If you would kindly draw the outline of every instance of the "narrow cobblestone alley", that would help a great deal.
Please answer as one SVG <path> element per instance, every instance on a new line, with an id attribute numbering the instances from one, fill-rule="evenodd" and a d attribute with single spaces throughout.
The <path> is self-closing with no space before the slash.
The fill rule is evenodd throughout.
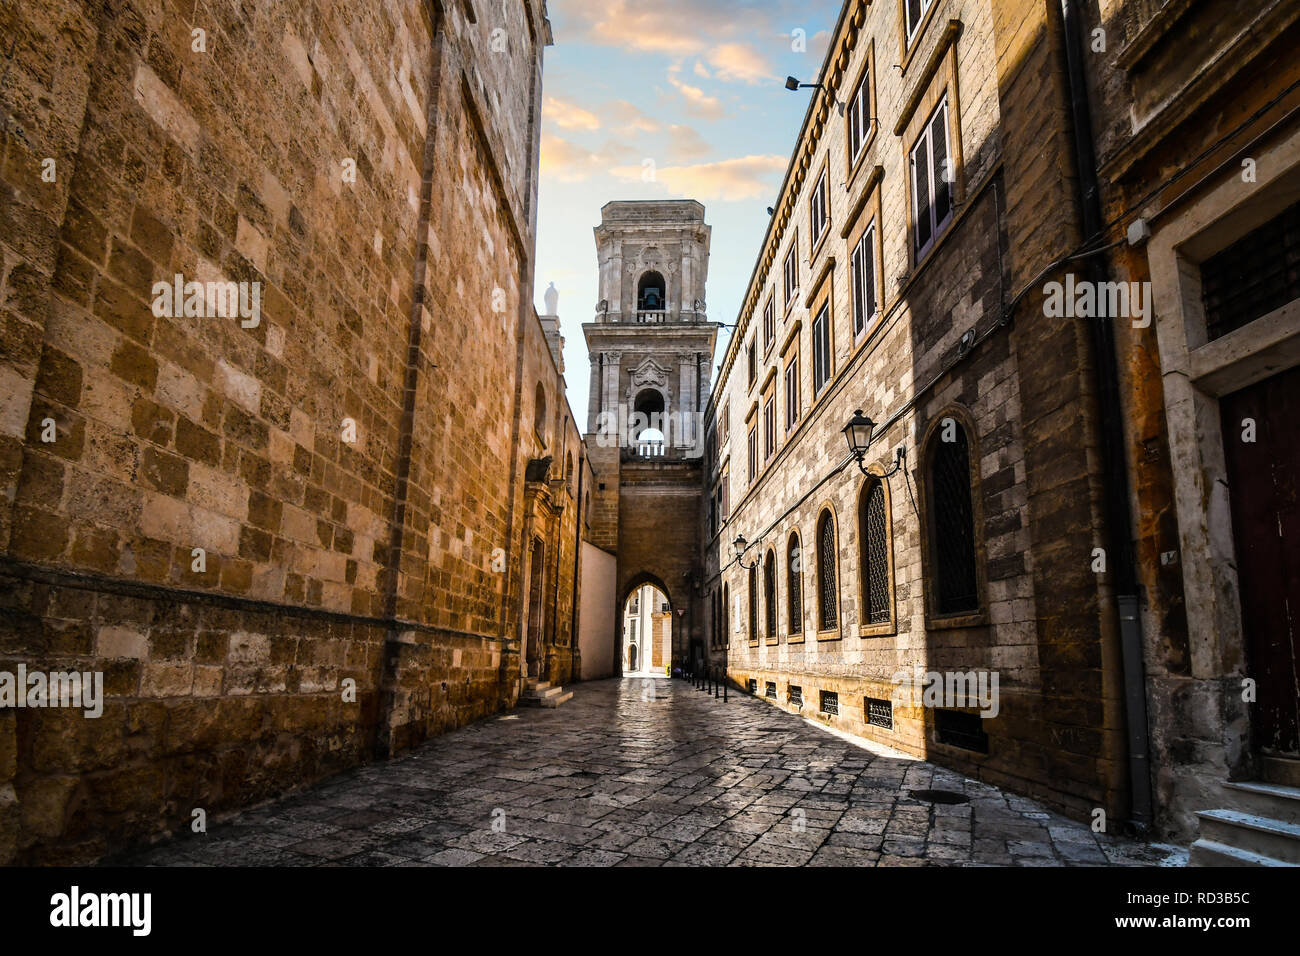
<path id="1" fill-rule="evenodd" d="M 734 693 L 726 703 L 684 681 L 627 679 L 578 684 L 573 700 L 557 710 L 522 709 L 449 733 L 396 760 L 350 771 L 306 791 L 132 857 L 129 864 L 224 866 L 269 865 L 740 865 L 1149 865 L 1163 863 L 1171 849 L 1102 836 L 1035 803 L 905 756 L 851 742 L 758 700 Z M 932 789 L 962 793 L 969 803 L 932 805 L 909 794 Z"/>

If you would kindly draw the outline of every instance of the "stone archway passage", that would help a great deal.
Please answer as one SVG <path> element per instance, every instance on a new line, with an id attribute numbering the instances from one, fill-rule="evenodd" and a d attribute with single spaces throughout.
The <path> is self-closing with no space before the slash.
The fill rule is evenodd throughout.
<path id="1" fill-rule="evenodd" d="M 620 648 L 619 655 L 624 675 L 651 676 L 669 676 L 672 661 L 673 609 L 667 594 L 652 582 L 644 580 L 628 590 L 620 606 Z"/>

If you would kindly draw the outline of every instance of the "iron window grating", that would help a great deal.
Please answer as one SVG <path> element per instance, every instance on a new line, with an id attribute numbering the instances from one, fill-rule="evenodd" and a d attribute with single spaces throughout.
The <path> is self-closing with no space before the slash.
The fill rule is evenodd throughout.
<path id="1" fill-rule="evenodd" d="M 776 683 L 768 680 L 765 685 L 765 697 L 775 700 L 777 698 Z"/>
<path id="2" fill-rule="evenodd" d="M 978 610 L 974 523 L 968 441 L 965 428 L 957 424 L 953 441 L 942 441 L 942 427 L 937 440 L 931 468 L 934 515 L 934 541 L 937 569 L 937 610 L 940 615 Z"/>
<path id="3" fill-rule="evenodd" d="M 1202 297 L 1209 341 L 1215 340 L 1300 297 L 1300 201 L 1288 207 L 1276 216 L 1201 263 Z"/>
<path id="4" fill-rule="evenodd" d="M 834 526 L 829 514 L 824 513 L 818 534 L 819 576 L 819 626 L 822 631 L 831 630 L 837 626 L 836 564 L 836 552 Z"/>
<path id="5" fill-rule="evenodd" d="M 885 699 L 868 698 L 864 699 L 868 725 L 874 726 L 889 730 L 893 730 L 892 701 Z"/>
<path id="6" fill-rule="evenodd" d="M 989 741 L 982 725 L 982 719 L 978 713 L 943 709 L 936 709 L 937 738 L 939 742 L 970 751 L 987 754 Z"/>
<path id="7" fill-rule="evenodd" d="M 823 713 L 831 715 L 839 715 L 839 710 L 838 693 L 824 690 L 820 692 L 820 705 L 819 709 Z"/>
<path id="8" fill-rule="evenodd" d="M 889 623 L 890 619 L 888 552 L 884 490 L 880 481 L 874 481 L 867 495 L 865 506 L 863 541 L 865 553 L 862 572 L 866 579 L 868 604 L 868 623 L 872 625 Z"/>
<path id="9" fill-rule="evenodd" d="M 756 679 L 749 679 L 747 682 L 748 691 L 751 695 L 755 695 L 757 692 L 757 683 Z"/>
<path id="10" fill-rule="evenodd" d="M 803 703 L 802 687 L 795 685 L 790 685 L 788 689 L 788 698 L 789 702 L 798 706 L 802 707 Z"/>

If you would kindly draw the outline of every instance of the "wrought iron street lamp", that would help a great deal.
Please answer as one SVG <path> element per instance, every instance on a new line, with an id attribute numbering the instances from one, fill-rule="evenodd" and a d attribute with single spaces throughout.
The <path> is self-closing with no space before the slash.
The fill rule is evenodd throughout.
<path id="1" fill-rule="evenodd" d="M 735 562 L 745 569 L 749 570 L 757 566 L 759 559 L 757 555 L 752 564 L 745 564 L 743 558 L 749 546 L 747 541 L 743 535 L 738 535 L 734 541 L 733 545 L 735 556 Z"/>
<path id="2" fill-rule="evenodd" d="M 872 442 L 876 423 L 864 414 L 861 409 L 857 409 L 842 430 L 850 451 L 863 474 L 870 474 L 864 464 L 864 458 Z M 901 470 L 905 456 L 905 448 L 899 445 L 893 467 L 887 472 L 875 476 L 885 480 Z"/>

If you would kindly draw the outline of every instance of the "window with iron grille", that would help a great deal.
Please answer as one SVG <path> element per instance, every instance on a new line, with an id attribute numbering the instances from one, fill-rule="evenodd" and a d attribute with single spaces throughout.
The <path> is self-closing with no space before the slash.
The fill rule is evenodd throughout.
<path id="1" fill-rule="evenodd" d="M 864 73 L 849 103 L 847 113 L 850 160 L 850 166 L 854 165 L 867 141 L 870 121 L 869 71 Z"/>
<path id="2" fill-rule="evenodd" d="M 801 558 L 798 535 L 793 533 L 788 541 L 787 562 L 787 582 L 789 630 L 791 634 L 802 633 Z"/>
<path id="3" fill-rule="evenodd" d="M 730 615 L 729 594 L 729 585 L 724 584 L 722 598 L 722 620 L 726 635 L 726 639 L 725 643 L 730 644 L 731 640 L 732 627 Z"/>
<path id="4" fill-rule="evenodd" d="M 932 441 L 932 452 L 929 472 L 933 520 L 932 545 L 935 573 L 935 611 L 942 615 L 978 610 L 976 555 L 968 442 L 965 428 L 954 420 L 950 427 L 946 421 L 936 431 Z"/>
<path id="5" fill-rule="evenodd" d="M 839 715 L 838 693 L 824 690 L 820 692 L 820 705 L 819 709 L 823 713 L 831 715 Z"/>
<path id="6" fill-rule="evenodd" d="M 988 738 L 982 726 L 982 720 L 978 713 L 941 709 L 936 709 L 936 731 L 939 742 L 978 753 L 988 753 Z"/>
<path id="7" fill-rule="evenodd" d="M 1300 297 L 1300 201 L 1288 207 L 1278 215 L 1203 262 L 1201 266 L 1202 295 L 1209 339 L 1213 340 L 1234 331 Z"/>
<path id="8" fill-rule="evenodd" d="M 829 512 L 823 512 L 818 524 L 817 536 L 818 546 L 818 562 L 819 630 L 834 630 L 838 625 L 836 574 L 836 555 L 835 532 L 833 520 Z"/>
<path id="9" fill-rule="evenodd" d="M 788 701 L 793 705 L 801 707 L 803 704 L 802 690 L 800 686 L 790 685 L 788 689 Z"/>
<path id="10" fill-rule="evenodd" d="M 763 313 L 763 342 L 765 351 L 770 348 L 775 337 L 775 317 L 773 297 L 769 297 Z"/>
<path id="11" fill-rule="evenodd" d="M 877 315 L 877 306 L 875 276 L 875 231 L 873 222 L 865 231 L 853 250 L 850 261 L 851 269 L 853 324 L 855 338 L 865 332 L 868 326 Z"/>
<path id="12" fill-rule="evenodd" d="M 749 568 L 749 606 L 748 610 L 749 624 L 748 637 L 750 641 L 757 641 L 758 621 L 757 617 L 758 601 L 758 576 L 757 567 Z"/>
<path id="13" fill-rule="evenodd" d="M 812 329 L 813 369 L 814 396 L 819 394 L 830 378 L 831 370 L 830 321 L 829 302 L 821 308 L 814 320 Z"/>
<path id="14" fill-rule="evenodd" d="M 799 369 L 798 355 L 797 352 L 786 366 L 784 374 L 785 394 L 785 426 L 787 433 L 797 424 L 800 414 Z"/>
<path id="15" fill-rule="evenodd" d="M 768 681 L 765 685 L 765 696 L 773 700 L 777 699 L 776 682 Z"/>
<path id="16" fill-rule="evenodd" d="M 765 636 L 770 639 L 777 637 L 777 623 L 776 566 L 775 553 L 769 549 L 764 565 L 764 602 L 766 631 Z"/>
<path id="17" fill-rule="evenodd" d="M 890 622 L 891 616 L 888 528 L 884 487 L 880 480 L 871 480 L 861 494 L 859 505 L 859 561 L 866 618 L 865 623 L 873 625 Z"/>
<path id="18" fill-rule="evenodd" d="M 796 255 L 798 242 L 797 230 L 793 237 L 792 243 L 783 263 L 783 288 L 784 304 L 788 306 L 797 290 L 797 259 Z"/>
<path id="19" fill-rule="evenodd" d="M 749 679 L 747 682 L 747 686 L 748 692 L 752 695 L 757 694 L 757 683 L 756 679 Z"/>
<path id="20" fill-rule="evenodd" d="M 917 261 L 928 251 L 952 217 L 951 185 L 954 173 L 951 163 L 948 142 L 947 99 L 941 101 L 922 132 L 911 153 L 911 167 L 915 223 L 914 246 Z"/>
<path id="21" fill-rule="evenodd" d="M 827 173 L 824 168 L 813 190 L 810 200 L 810 225 L 811 235 L 810 244 L 815 249 L 826 227 L 827 221 Z"/>
<path id="22" fill-rule="evenodd" d="M 868 724 L 886 729 L 893 730 L 892 705 L 891 700 L 871 698 L 867 697 L 865 703 Z"/>

